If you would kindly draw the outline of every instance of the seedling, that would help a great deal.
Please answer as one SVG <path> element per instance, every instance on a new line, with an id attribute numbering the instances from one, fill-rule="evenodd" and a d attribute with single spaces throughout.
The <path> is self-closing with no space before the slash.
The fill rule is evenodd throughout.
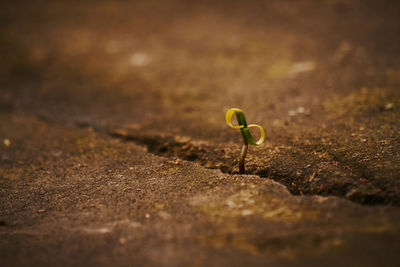
<path id="1" fill-rule="evenodd" d="M 244 144 L 241 151 L 239 163 L 239 174 L 243 174 L 245 170 L 245 159 L 247 152 L 249 144 L 256 146 L 260 145 L 264 142 L 265 138 L 265 134 L 264 130 L 261 126 L 254 124 L 247 125 L 246 118 L 244 112 L 240 109 L 236 108 L 232 108 L 227 111 L 226 116 L 226 121 L 228 125 L 232 128 L 236 129 L 240 129 L 244 142 Z M 255 141 L 251 134 L 249 128 L 258 127 L 261 134 L 259 140 Z M 237 119 L 238 125 L 232 125 L 232 117 L 235 113 Z"/>

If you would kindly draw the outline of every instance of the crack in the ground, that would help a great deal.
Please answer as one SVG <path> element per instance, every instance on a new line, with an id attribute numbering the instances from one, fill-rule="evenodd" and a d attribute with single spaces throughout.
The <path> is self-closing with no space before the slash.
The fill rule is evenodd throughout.
<path id="1" fill-rule="evenodd" d="M 382 185 L 376 185 L 368 180 L 368 176 L 353 170 L 344 163 L 321 152 L 317 149 L 292 146 L 284 146 L 277 149 L 281 152 L 275 153 L 273 148 L 266 154 L 248 153 L 246 161 L 246 174 L 256 175 L 262 178 L 269 178 L 285 186 L 293 195 L 308 195 L 337 196 L 364 205 L 400 205 L 400 198 L 395 192 Z M 194 140 L 189 137 L 166 135 L 155 132 L 144 131 L 140 129 L 121 129 L 97 125 L 85 120 L 73 122 L 74 126 L 80 128 L 90 128 L 99 133 L 127 141 L 131 141 L 146 147 L 148 152 L 160 156 L 172 159 L 181 159 L 194 162 L 210 169 L 220 169 L 223 173 L 238 174 L 238 156 L 240 152 L 240 145 L 229 144 L 229 146 L 202 141 Z M 49 123 L 57 123 L 47 116 L 37 116 L 39 120 Z"/>
<path id="2" fill-rule="evenodd" d="M 362 177 L 358 177 L 352 170 L 342 166 L 337 166 L 339 163 L 323 157 L 314 153 L 313 157 L 320 160 L 315 169 L 311 169 L 302 171 L 297 170 L 306 168 L 296 166 L 296 163 L 283 163 L 291 159 L 279 159 L 266 164 L 265 161 L 257 162 L 257 158 L 253 156 L 248 159 L 246 174 L 256 175 L 262 178 L 270 178 L 286 186 L 291 193 L 295 195 L 311 195 L 334 196 L 346 198 L 354 202 L 367 205 L 387 204 L 398 205 L 396 199 L 376 188 Z M 187 138 L 164 135 L 157 133 L 141 133 L 141 131 L 130 131 L 123 129 L 113 129 L 107 133 L 114 137 L 146 146 L 149 152 L 159 156 L 170 158 L 176 158 L 195 162 L 207 168 L 214 169 L 220 169 L 223 173 L 237 174 L 238 156 L 239 147 L 233 146 L 228 148 L 221 145 L 213 144 L 191 140 Z M 329 175 L 342 169 L 342 176 L 334 177 L 331 182 L 318 176 Z M 303 165 L 307 161 L 304 159 Z"/>

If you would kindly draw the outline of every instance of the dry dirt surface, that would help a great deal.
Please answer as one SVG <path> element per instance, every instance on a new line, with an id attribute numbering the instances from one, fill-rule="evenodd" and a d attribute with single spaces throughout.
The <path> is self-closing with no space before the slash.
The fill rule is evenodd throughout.
<path id="1" fill-rule="evenodd" d="M 68 1 L 3 1 L 0 10 L 0 266 L 354 266 L 398 266 L 400 257 L 400 3 L 396 1 L 327 0 L 269 1 L 177 1 Z M 229 128 L 225 121 L 225 112 L 232 107 L 243 108 L 249 123 L 262 124 L 268 136 L 264 145 L 249 148 L 244 176 L 238 174 L 238 157 L 242 143 L 240 132 Z"/>

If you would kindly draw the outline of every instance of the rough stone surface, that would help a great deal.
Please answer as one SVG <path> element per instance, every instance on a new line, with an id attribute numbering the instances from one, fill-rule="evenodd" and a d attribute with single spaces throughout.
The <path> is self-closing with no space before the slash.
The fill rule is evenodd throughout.
<path id="1" fill-rule="evenodd" d="M 400 65 L 399 4 L 395 1 L 328 0 L 320 1 L 170 1 L 82 1 L 75 3 L 64 1 L 4 1 L 0 13 L 0 266 L 88 266 L 246 266 L 396 266 L 400 260 Z M 249 148 L 245 175 L 237 175 L 238 156 L 241 145 L 240 133 L 229 128 L 224 121 L 225 111 L 231 107 L 240 107 L 246 112 L 248 122 L 263 125 L 267 133 L 266 144 Z"/>

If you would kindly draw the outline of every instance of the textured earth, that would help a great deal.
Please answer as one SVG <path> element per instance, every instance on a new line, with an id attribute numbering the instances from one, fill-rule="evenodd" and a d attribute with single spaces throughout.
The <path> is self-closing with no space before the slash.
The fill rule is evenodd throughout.
<path id="1" fill-rule="evenodd" d="M 3 1 L 0 18 L 0 266 L 133 266 L 267 266 L 397 266 L 400 260 L 400 89 L 400 4 L 396 1 L 304 0 L 294 1 L 86 1 L 75 3 L 68 1 Z M 238 158 L 243 141 L 239 131 L 228 128 L 224 112 L 233 107 L 244 109 L 248 122 L 262 125 L 267 133 L 266 143 L 248 149 L 245 175 L 238 175 Z"/>

